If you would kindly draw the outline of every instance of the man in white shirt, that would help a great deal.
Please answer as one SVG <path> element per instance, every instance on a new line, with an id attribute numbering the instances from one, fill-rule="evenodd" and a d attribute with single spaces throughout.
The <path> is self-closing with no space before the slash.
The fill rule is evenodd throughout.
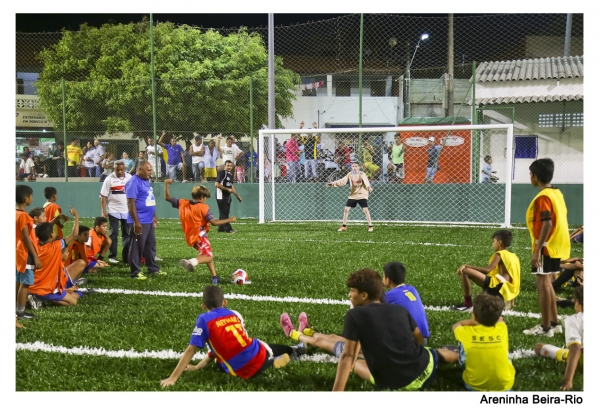
<path id="1" fill-rule="evenodd" d="M 237 146 L 233 145 L 233 137 L 231 136 L 227 137 L 226 142 L 226 146 L 222 148 L 220 147 L 221 135 L 217 136 L 217 150 L 221 153 L 224 164 L 228 160 L 232 162 L 234 168 L 236 164 L 236 160 L 240 158 L 244 154 Z"/>
<path id="2" fill-rule="evenodd" d="M 96 151 L 96 147 L 89 147 L 87 151 L 85 153 L 83 157 L 83 161 L 85 165 L 86 171 L 86 177 L 94 177 L 96 172 L 95 159 L 94 161 Z M 88 146 L 90 146 L 90 144 L 88 141 Z"/>
<path id="3" fill-rule="evenodd" d="M 189 149 L 189 153 L 192 158 L 192 170 L 195 183 L 199 181 L 204 181 L 202 176 L 205 165 L 204 159 L 205 149 L 201 136 L 196 134 L 195 137 L 195 143 L 191 144 Z"/>
<path id="4" fill-rule="evenodd" d="M 147 140 L 148 144 L 146 148 L 147 155 L 147 159 L 150 164 L 154 169 L 155 165 L 156 155 L 158 155 L 158 171 L 153 171 L 154 174 L 156 174 L 156 177 L 162 177 L 161 165 L 160 161 L 163 153 L 162 148 L 159 146 L 154 144 L 154 138 L 150 137 Z"/>
<path id="5" fill-rule="evenodd" d="M 34 162 L 27 152 L 24 152 L 21 156 L 21 160 L 19 168 L 19 173 L 17 176 L 17 181 L 23 181 L 24 179 L 29 180 L 35 180 L 36 176 Z"/>
<path id="6" fill-rule="evenodd" d="M 106 149 L 101 143 L 100 139 L 95 139 L 94 144 L 95 148 L 94 149 L 93 161 L 95 168 L 95 176 L 99 177 L 103 174 L 102 161 L 104 160 L 106 153 Z"/>
<path id="7" fill-rule="evenodd" d="M 125 192 L 125 187 L 126 183 L 132 176 L 125 172 L 125 164 L 119 160 L 114 163 L 114 170 L 104 181 L 100 192 L 102 217 L 108 218 L 110 226 L 110 238 L 112 242 L 109 251 L 109 263 L 118 263 L 117 256 L 117 246 L 119 223 L 121 227 L 122 241 L 122 262 L 127 263 L 130 239 L 130 235 L 127 229 L 127 219 L 128 213 L 127 200 Z"/>

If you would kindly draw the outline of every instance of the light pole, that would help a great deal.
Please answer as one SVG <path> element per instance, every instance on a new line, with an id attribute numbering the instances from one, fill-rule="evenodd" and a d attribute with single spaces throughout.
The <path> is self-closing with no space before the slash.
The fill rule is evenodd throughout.
<path id="1" fill-rule="evenodd" d="M 406 113 L 405 117 L 411 117 L 410 94 L 410 86 L 411 76 L 410 71 L 414 58 L 419 47 L 421 41 L 426 41 L 429 37 L 428 33 L 423 33 L 420 37 L 418 42 L 416 46 L 412 57 L 406 68 L 405 86 L 406 92 L 406 107 L 405 111 Z"/>

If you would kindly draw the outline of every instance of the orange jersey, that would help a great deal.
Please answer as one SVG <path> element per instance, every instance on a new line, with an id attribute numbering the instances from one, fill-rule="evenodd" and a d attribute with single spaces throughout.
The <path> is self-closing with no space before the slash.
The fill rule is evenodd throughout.
<path id="1" fill-rule="evenodd" d="M 35 270 L 34 277 L 34 284 L 29 287 L 28 291 L 33 294 L 44 296 L 53 293 L 61 292 L 66 287 L 67 277 L 62 260 L 62 249 L 64 244 L 64 240 L 55 240 L 39 246 L 39 251 L 38 255 L 42 264 L 42 268 Z"/>
<path id="2" fill-rule="evenodd" d="M 85 244 L 81 243 L 76 240 L 71 242 L 68 248 L 68 257 L 65 263 L 66 267 L 67 266 L 76 261 L 82 258 L 87 264 L 89 263 L 87 255 L 87 248 Z"/>
<path id="3" fill-rule="evenodd" d="M 16 270 L 20 272 L 25 272 L 27 263 L 28 254 L 28 250 L 22 238 L 22 231 L 26 226 L 28 229 L 28 234 L 31 240 L 31 233 L 33 229 L 33 220 L 25 211 L 21 210 L 16 210 Z"/>
<path id="4" fill-rule="evenodd" d="M 553 223 L 550 231 L 547 237 L 550 237 L 554 231 L 556 223 L 556 214 L 553 210 L 552 202 L 549 197 L 543 195 L 536 198 L 534 202 L 533 219 L 533 234 L 536 240 L 539 238 L 542 227 L 544 221 L 549 220 Z M 548 251 L 546 247 L 543 247 L 543 255 L 548 255 Z"/>
<path id="5" fill-rule="evenodd" d="M 51 222 L 54 218 L 62 213 L 61 208 L 56 203 L 46 202 L 43 207 L 45 211 L 46 217 L 48 222 Z M 54 227 L 55 238 L 59 239 L 63 238 L 62 227 L 61 229 L 56 223 Z"/>
<path id="6" fill-rule="evenodd" d="M 90 259 L 95 257 L 100 251 L 101 247 L 104 243 L 107 238 L 103 235 L 98 235 L 95 230 L 90 230 L 89 235 L 89 239 L 86 244 L 87 258 Z"/>
<path id="7" fill-rule="evenodd" d="M 193 247 L 202 240 L 199 235 L 202 230 L 208 232 L 210 228 L 210 220 L 214 219 L 208 205 L 201 203 L 195 203 L 185 199 L 178 199 L 174 198 L 171 200 L 173 207 L 180 209 L 179 210 L 180 219 L 184 233 L 186 242 L 189 246 Z"/>

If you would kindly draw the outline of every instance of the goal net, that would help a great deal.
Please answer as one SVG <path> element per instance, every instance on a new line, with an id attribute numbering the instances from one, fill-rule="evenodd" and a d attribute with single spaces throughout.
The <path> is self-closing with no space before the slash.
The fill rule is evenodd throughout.
<path id="1" fill-rule="evenodd" d="M 326 183 L 340 179 L 348 174 L 351 162 L 356 161 L 370 179 L 373 190 L 368 199 L 369 212 L 374 222 L 460 223 L 510 225 L 511 184 L 513 171 L 513 126 L 504 124 L 494 125 L 414 126 L 371 128 L 267 129 L 259 131 L 259 222 L 288 221 L 341 221 L 344 207 L 350 191 L 350 185 L 335 188 L 327 187 Z M 363 212 L 359 206 L 350 210 L 348 221 L 366 222 Z"/>

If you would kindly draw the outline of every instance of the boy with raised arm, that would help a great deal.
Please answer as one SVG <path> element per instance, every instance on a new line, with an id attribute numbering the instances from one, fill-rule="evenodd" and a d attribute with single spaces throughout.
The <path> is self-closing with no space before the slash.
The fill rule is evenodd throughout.
<path id="1" fill-rule="evenodd" d="M 196 370 L 206 367 L 212 360 L 216 359 L 218 369 L 230 375 L 239 377 L 243 379 L 253 378 L 272 366 L 278 369 L 286 365 L 290 359 L 289 355 L 294 351 L 288 346 L 273 344 L 267 344 L 257 339 L 248 337 L 241 315 L 237 312 L 226 308 L 227 302 L 224 298 L 224 294 L 221 287 L 210 285 L 203 288 L 202 309 L 206 312 L 199 315 L 188 346 L 175 369 L 169 377 L 161 381 L 161 386 L 165 387 L 175 384 L 182 372 Z M 188 365 L 198 348 L 202 349 L 206 344 L 209 348 L 209 352 L 203 360 L 197 365 Z"/>
<path id="2" fill-rule="evenodd" d="M 517 256 L 508 250 L 512 242 L 512 233 L 507 230 L 496 230 L 492 236 L 492 247 L 495 252 L 491 257 L 487 266 L 481 267 L 465 264 L 461 265 L 455 273 L 460 277 L 462 286 L 464 302 L 452 307 L 454 310 L 465 311 L 469 311 L 473 309 L 471 280 L 486 292 L 492 295 L 501 296 L 506 303 L 507 308 L 511 307 L 520 290 L 520 262 Z"/>
<path id="3" fill-rule="evenodd" d="M 179 209 L 179 215 L 187 244 L 198 251 L 198 256 L 189 260 L 181 259 L 179 264 L 191 273 L 198 264 L 206 264 L 212 276 L 212 285 L 218 284 L 220 279 L 216 273 L 213 257 L 212 249 L 209 241 L 207 235 L 211 225 L 218 226 L 237 221 L 235 216 L 221 220 L 217 220 L 211 212 L 209 207 L 206 203 L 207 198 L 210 198 L 210 192 L 206 187 L 199 185 L 193 187 L 191 194 L 193 200 L 171 197 L 169 189 L 169 185 L 174 181 L 170 179 L 166 179 L 164 183 L 165 195 L 165 200 L 171 203 L 172 207 Z"/>

